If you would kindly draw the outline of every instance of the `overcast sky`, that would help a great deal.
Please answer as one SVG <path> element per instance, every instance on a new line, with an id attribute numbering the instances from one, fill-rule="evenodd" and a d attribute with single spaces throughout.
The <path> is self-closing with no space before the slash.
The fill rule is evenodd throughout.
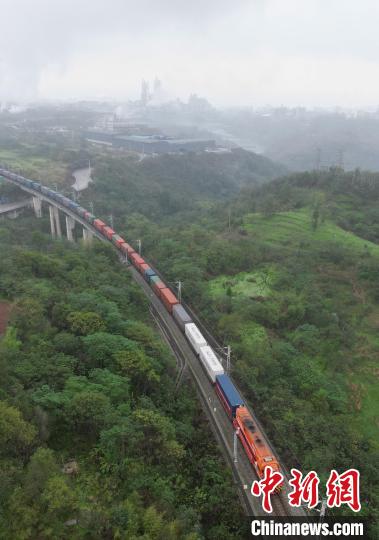
<path id="1" fill-rule="evenodd" d="M 107 97 L 125 100 L 138 98 L 141 78 L 152 79 L 157 76 L 161 79 L 167 96 L 187 99 L 190 92 L 206 97 L 216 105 L 284 105 L 373 107 L 379 105 L 379 0 L 1 0 L 0 67 L 0 100 L 75 99 Z"/>

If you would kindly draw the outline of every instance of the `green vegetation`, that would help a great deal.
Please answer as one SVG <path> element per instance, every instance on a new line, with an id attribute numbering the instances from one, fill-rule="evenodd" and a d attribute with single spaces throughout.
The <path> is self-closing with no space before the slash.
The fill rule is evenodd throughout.
<path id="1" fill-rule="evenodd" d="M 379 255 L 379 245 L 367 240 L 362 239 L 351 232 L 345 230 L 329 219 L 325 219 L 319 224 L 315 230 L 310 225 L 310 217 L 308 208 L 299 210 L 286 212 L 279 212 L 267 219 L 267 216 L 260 213 L 248 214 L 244 217 L 245 230 L 249 232 L 251 236 L 259 241 L 263 239 L 268 245 L 277 246 L 277 245 L 286 246 L 291 250 L 296 249 L 300 246 L 302 250 L 312 250 L 317 246 L 336 244 L 344 249 L 350 249 L 353 251 L 359 251 L 374 255 Z"/>
<path id="2" fill-rule="evenodd" d="M 230 296 L 242 296 L 250 298 L 264 297 L 269 296 L 275 273 L 269 268 L 258 272 L 243 272 L 232 276 L 221 276 L 212 280 L 209 282 L 210 292 L 212 296 L 217 298 L 226 294 Z"/>
<path id="3" fill-rule="evenodd" d="M 0 298 L 13 306 L 6 332 L 0 339 L 0 537 L 16 539 L 112 538 L 137 539 L 228 539 L 244 537 L 246 524 L 229 473 L 220 457 L 201 411 L 191 384 L 184 384 L 175 395 L 175 361 L 152 327 L 145 297 L 119 262 L 111 248 L 98 244 L 90 251 L 60 242 L 52 242 L 43 230 L 49 223 L 23 218 L 14 222 L 4 221 L 0 230 Z"/>
<path id="4" fill-rule="evenodd" d="M 112 212 L 117 230 L 133 244 L 141 237 L 145 257 L 163 272 L 167 281 L 182 279 L 184 300 L 190 303 L 222 343 L 232 345 L 233 374 L 287 466 L 318 470 L 323 480 L 333 467 L 341 471 L 354 466 L 362 472 L 362 513 L 379 523 L 378 460 L 379 385 L 377 360 L 379 356 L 379 175 L 356 170 L 345 174 L 339 169 L 294 175 L 261 185 L 266 172 L 256 173 L 249 154 L 236 152 L 217 161 L 215 156 L 170 156 L 139 162 L 133 157 L 102 154 L 95 163 L 94 184 L 80 198 L 84 207 L 93 200 L 96 214 L 106 220 Z M 64 460 L 72 457 L 65 445 L 85 429 L 86 439 L 79 442 L 83 449 L 91 439 L 91 457 L 79 457 L 80 471 L 90 470 L 76 488 L 88 507 L 87 493 L 100 491 L 93 483 L 93 453 L 107 456 L 108 442 L 116 439 L 118 452 L 124 446 L 99 411 L 109 411 L 119 398 L 102 389 L 107 385 L 94 369 L 107 370 L 121 378 L 127 376 L 131 388 L 130 426 L 151 421 L 140 413 L 139 396 L 144 395 L 144 409 L 161 411 L 160 396 L 150 397 L 154 387 L 170 390 L 169 365 L 158 355 L 148 353 L 125 329 L 125 320 L 147 317 L 134 297 L 116 329 L 109 332 L 107 317 L 95 302 L 82 303 L 80 293 L 89 288 L 102 296 L 100 304 L 120 301 L 119 293 L 103 283 L 116 283 L 113 271 L 109 281 L 77 263 L 70 265 L 79 301 L 66 294 L 71 309 L 51 313 L 50 325 L 57 330 L 63 343 L 57 351 L 70 357 L 80 350 L 79 368 L 66 376 L 67 358 L 57 363 L 59 387 L 51 389 L 54 379 L 42 369 L 46 362 L 32 356 L 43 375 L 43 383 L 29 365 L 16 377 L 17 407 L 21 412 L 33 393 L 35 410 L 50 414 L 54 421 L 48 445 Z M 179 398 L 175 409 L 186 416 L 185 429 L 170 430 L 163 418 L 161 426 L 164 433 L 161 450 L 181 453 L 175 442 L 191 457 L 184 468 L 179 454 L 176 471 L 186 471 L 185 487 L 199 475 L 196 465 L 200 426 L 195 422 L 197 408 L 185 391 L 183 398 L 193 413 L 189 414 Z M 165 524 L 172 518 L 181 520 L 179 505 L 195 508 L 208 537 L 221 538 L 214 522 L 205 525 L 216 504 L 202 483 L 201 494 L 194 488 L 192 494 L 163 506 Z M 123 503 L 138 508 L 139 524 L 151 505 L 161 513 L 155 483 L 146 499 L 140 463 L 135 464 L 137 444 L 130 446 L 133 491 L 123 494 Z M 29 295 L 48 305 L 61 294 L 62 264 L 51 246 L 45 271 L 54 272 L 52 277 L 31 278 Z M 23 330 L 26 320 L 19 320 L 16 333 L 9 331 L 3 340 L 14 354 L 24 345 Z M 5 273 L 6 297 L 24 295 L 9 269 Z M 163 464 L 157 475 L 177 498 L 181 477 L 176 484 Z M 24 274 L 41 267 L 25 253 L 19 270 Z M 118 344 L 104 334 L 135 340 L 138 351 L 122 340 L 122 351 L 110 352 Z M 95 396 L 94 417 L 87 416 L 89 394 Z M 215 460 L 215 455 L 207 445 L 201 458 Z M 0 241 L 6 244 L 9 234 L 7 227 L 0 231 Z M 225 530 L 238 523 L 236 515 L 228 517 Z M 83 401 L 78 404 L 72 397 L 79 386 Z M 109 484 L 114 485 L 109 457 L 102 469 L 111 470 Z M 15 442 L 27 452 L 28 438 Z M 47 331 L 44 325 L 35 327 L 34 336 Z M 39 235 L 33 245 L 47 250 Z M 56 283 L 54 292 L 50 293 L 46 280 Z M 35 313 L 36 306 L 27 304 L 27 313 Z M 41 423 L 33 417 L 30 422 L 36 429 Z M 142 499 L 142 506 L 133 498 L 136 491 Z M 8 389 L 4 401 L 13 406 Z M 146 395 L 153 401 L 154 407 L 147 406 Z M 55 321 L 65 320 L 64 331 Z M 373 525 L 371 538 L 378 537 Z M 29 421 L 31 407 L 23 421 Z M 163 410 L 172 423 L 170 411 Z M 106 517 L 107 526 L 116 526 Z M 106 443 L 100 435 L 107 431 Z M 127 477 L 121 467 L 120 478 Z M 105 254 L 93 253 L 95 259 Z M 117 390 L 118 380 L 111 387 Z"/>
<path id="5" fill-rule="evenodd" d="M 379 255 L 376 212 L 379 198 L 379 175 L 354 172 L 344 173 L 337 169 L 293 176 L 242 191 L 233 201 L 191 206 L 189 212 L 169 212 L 146 193 L 135 213 L 114 212 L 116 227 L 128 239 L 142 238 L 145 254 L 150 262 L 157 265 L 169 281 L 182 279 L 184 299 L 194 307 L 221 341 L 233 347 L 233 374 L 264 425 L 287 467 L 296 466 L 305 471 L 316 469 L 324 480 L 332 468 L 344 470 L 354 466 L 362 472 L 363 513 L 378 522 L 379 500 L 377 463 L 379 452 L 377 429 L 379 415 L 377 358 L 379 353 L 378 331 L 379 309 Z M 95 204 L 106 205 L 103 216 L 117 204 L 111 191 L 105 202 L 96 201 L 96 181 L 95 177 Z M 112 163 L 108 161 L 108 183 L 112 177 Z M 124 195 L 132 198 L 133 188 L 129 186 Z M 177 207 L 188 203 L 184 196 Z"/>

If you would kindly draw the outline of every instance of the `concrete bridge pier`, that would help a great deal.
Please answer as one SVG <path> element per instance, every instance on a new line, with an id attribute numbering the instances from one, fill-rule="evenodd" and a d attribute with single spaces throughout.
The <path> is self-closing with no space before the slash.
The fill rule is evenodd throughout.
<path id="1" fill-rule="evenodd" d="M 73 230 L 75 227 L 75 220 L 70 216 L 66 216 L 65 218 L 66 222 L 66 226 L 67 238 L 68 240 L 73 242 L 74 240 L 73 234 Z"/>
<path id="2" fill-rule="evenodd" d="M 54 238 L 56 234 L 55 227 L 55 221 L 54 208 L 53 206 L 49 206 L 50 223 L 51 231 L 51 236 Z"/>
<path id="3" fill-rule="evenodd" d="M 34 211 L 37 218 L 41 218 L 42 216 L 42 199 L 38 197 L 34 197 L 33 195 L 33 199 L 32 197 Z"/>
<path id="4" fill-rule="evenodd" d="M 84 227 L 83 228 L 83 240 L 85 244 L 91 244 L 94 236 L 92 232 L 88 230 Z"/>
<path id="5" fill-rule="evenodd" d="M 59 210 L 57 207 L 53 206 L 53 211 L 55 223 L 56 232 L 56 236 L 59 238 L 63 237 L 62 236 L 61 227 L 60 221 Z"/>

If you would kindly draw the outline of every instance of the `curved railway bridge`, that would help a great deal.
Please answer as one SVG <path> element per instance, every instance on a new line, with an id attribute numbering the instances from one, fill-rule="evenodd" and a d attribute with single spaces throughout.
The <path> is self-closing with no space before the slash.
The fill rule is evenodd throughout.
<path id="1" fill-rule="evenodd" d="M 126 269 L 130 272 L 133 278 L 141 287 L 150 302 L 150 310 L 153 318 L 164 338 L 172 350 L 177 360 L 178 368 L 178 383 L 185 372 L 189 372 L 194 382 L 197 393 L 212 430 L 227 463 L 231 469 L 239 497 L 247 514 L 251 516 L 261 516 L 265 514 L 263 510 L 259 499 L 251 495 L 251 485 L 257 476 L 248 459 L 241 444 L 235 436 L 235 431 L 220 402 L 214 388 L 190 346 L 171 315 L 165 308 L 160 299 L 153 293 L 151 288 L 139 272 L 131 265 L 126 265 Z M 82 237 L 85 242 L 91 242 L 94 237 L 105 242 L 109 241 L 97 229 L 76 211 L 79 206 L 57 192 L 38 183 L 24 178 L 0 167 L 0 177 L 17 186 L 32 196 L 32 205 L 37 218 L 41 218 L 43 207 L 47 206 L 49 210 L 51 232 L 52 236 L 60 238 L 62 234 L 61 218 L 60 213 L 64 215 L 67 240 L 74 241 L 73 233 L 75 226 L 82 228 Z M 301 508 L 293 508 L 288 505 L 288 482 L 286 478 L 282 492 L 272 497 L 273 511 L 272 516 L 298 516 L 305 517 L 307 513 Z M 252 417 L 265 435 L 254 413 L 250 410 Z M 128 260 L 120 256 L 123 263 Z"/>

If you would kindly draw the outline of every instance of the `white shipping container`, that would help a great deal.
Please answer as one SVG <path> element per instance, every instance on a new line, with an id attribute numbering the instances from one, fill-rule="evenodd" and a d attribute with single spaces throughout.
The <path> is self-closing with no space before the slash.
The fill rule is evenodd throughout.
<path id="1" fill-rule="evenodd" d="M 200 352 L 200 348 L 207 345 L 207 343 L 204 337 L 201 333 L 197 326 L 193 323 L 185 324 L 185 335 L 197 354 Z"/>
<path id="2" fill-rule="evenodd" d="M 207 346 L 200 347 L 200 359 L 208 374 L 214 384 L 216 380 L 216 376 L 224 374 L 224 370 L 221 364 L 216 355 L 211 347 Z"/>

